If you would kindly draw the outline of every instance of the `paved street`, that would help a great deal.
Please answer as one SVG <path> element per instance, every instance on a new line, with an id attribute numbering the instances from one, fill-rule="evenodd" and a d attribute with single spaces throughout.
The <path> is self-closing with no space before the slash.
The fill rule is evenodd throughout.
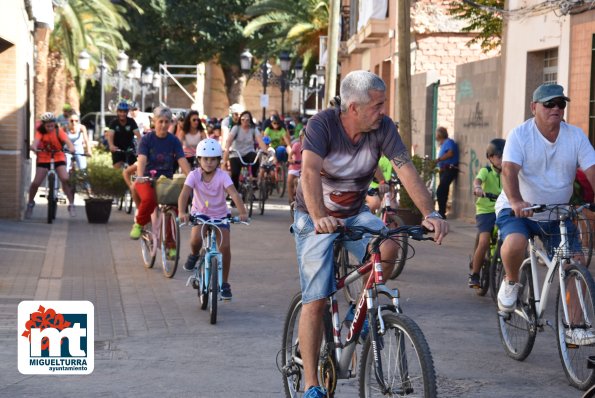
<path id="1" fill-rule="evenodd" d="M 68 218 L 65 206 L 60 205 L 55 225 L 45 224 L 44 206 L 37 206 L 33 219 L 22 222 L 0 221 L 0 366 L 0 397 L 66 396 L 137 397 L 282 397 L 282 382 L 275 361 L 279 349 L 285 312 L 292 296 L 299 288 L 293 242 L 288 230 L 289 216 L 280 199 L 274 209 L 269 207 L 264 216 L 255 215 L 251 226 L 234 226 L 232 234 L 233 263 L 230 280 L 235 298 L 229 303 L 221 303 L 217 325 L 209 325 L 207 312 L 200 310 L 195 289 L 184 286 L 188 275 L 181 267 L 171 281 L 162 275 L 159 262 L 152 270 L 142 266 L 139 243 L 128 239 L 131 217 L 114 209 L 107 225 L 88 224 L 81 206 L 75 219 Z M 498 337 L 495 307 L 490 297 L 478 297 L 466 287 L 467 261 L 475 232 L 473 225 L 454 220 L 452 233 L 441 248 L 428 242 L 415 243 L 416 257 L 408 262 L 399 282 L 405 313 L 417 321 L 430 344 L 438 376 L 440 397 L 517 397 L 521 396 L 580 397 L 581 393 L 568 385 L 559 360 L 552 329 L 539 334 L 533 352 L 525 362 L 517 362 L 505 356 Z M 90 300 L 95 305 L 95 371 L 89 376 L 33 376 L 20 374 L 17 369 L 17 306 L 20 301 L 32 299 Z M 340 385 L 337 397 L 356 397 L 355 380 Z M 183 233 L 182 259 L 188 254 L 187 229 Z M 551 308 L 548 319 L 554 320 Z"/>

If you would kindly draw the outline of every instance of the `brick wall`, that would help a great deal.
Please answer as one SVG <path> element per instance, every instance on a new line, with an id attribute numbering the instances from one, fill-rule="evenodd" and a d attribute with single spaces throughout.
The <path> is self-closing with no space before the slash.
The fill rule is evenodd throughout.
<path id="1" fill-rule="evenodd" d="M 568 95 L 571 99 L 566 115 L 568 122 L 579 127 L 587 134 L 589 130 L 589 112 L 590 90 L 594 76 L 591 73 L 591 63 L 593 39 L 595 32 L 595 10 L 594 10 L 571 16 L 570 51 L 571 60 L 570 67 Z"/>

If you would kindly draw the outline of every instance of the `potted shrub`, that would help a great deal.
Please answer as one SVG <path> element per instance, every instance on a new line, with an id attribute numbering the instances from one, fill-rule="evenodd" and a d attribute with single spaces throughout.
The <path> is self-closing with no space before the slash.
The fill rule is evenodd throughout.
<path id="1" fill-rule="evenodd" d="M 88 162 L 86 171 L 77 171 L 74 177 L 74 182 L 77 192 L 82 193 L 86 196 L 85 203 L 85 207 L 87 218 L 90 223 L 104 223 L 108 222 L 111 210 L 113 199 L 123 196 L 127 190 L 127 186 L 123 179 L 121 170 L 113 168 L 110 152 L 95 150 L 93 156 Z"/>
<path id="2" fill-rule="evenodd" d="M 406 225 L 419 225 L 422 220 L 422 215 L 418 208 L 415 205 L 413 201 L 402 184 L 401 183 L 399 190 L 399 205 L 397 211 L 397 213 Z M 431 181 L 432 177 L 436 172 L 436 162 L 432 160 L 423 158 L 418 155 L 412 155 L 412 162 L 425 184 Z"/>

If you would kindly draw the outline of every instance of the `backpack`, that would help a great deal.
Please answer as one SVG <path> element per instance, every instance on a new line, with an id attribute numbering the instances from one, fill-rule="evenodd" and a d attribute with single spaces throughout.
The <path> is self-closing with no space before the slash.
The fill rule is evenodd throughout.
<path id="1" fill-rule="evenodd" d="M 573 195 L 571 199 L 571 203 L 593 203 L 595 198 L 595 194 L 588 180 L 586 175 L 582 169 L 578 168 L 575 177 Z"/>

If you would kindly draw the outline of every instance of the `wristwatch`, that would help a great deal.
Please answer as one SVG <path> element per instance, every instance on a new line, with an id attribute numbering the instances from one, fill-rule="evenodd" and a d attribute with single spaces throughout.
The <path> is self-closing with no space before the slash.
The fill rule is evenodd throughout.
<path id="1" fill-rule="evenodd" d="M 443 219 L 442 215 L 437 211 L 432 211 L 431 213 L 424 217 L 424 220 L 427 220 L 429 218 L 436 218 Z"/>

